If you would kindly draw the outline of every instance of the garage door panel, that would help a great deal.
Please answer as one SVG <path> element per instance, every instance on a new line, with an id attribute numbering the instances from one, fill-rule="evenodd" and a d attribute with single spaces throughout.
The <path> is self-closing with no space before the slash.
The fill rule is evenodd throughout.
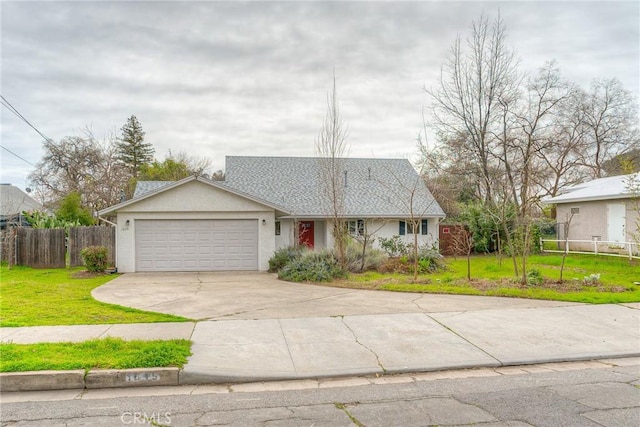
<path id="1" fill-rule="evenodd" d="M 257 270 L 258 246 L 258 220 L 137 220 L 136 225 L 136 271 L 202 271 L 225 270 Z"/>

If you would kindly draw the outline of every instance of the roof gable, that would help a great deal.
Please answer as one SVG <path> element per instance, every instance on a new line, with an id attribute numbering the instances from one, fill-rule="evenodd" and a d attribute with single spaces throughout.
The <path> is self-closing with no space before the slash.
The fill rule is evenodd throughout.
<path id="1" fill-rule="evenodd" d="M 210 203 L 215 203 L 215 200 L 208 200 L 210 194 L 199 192 L 194 192 L 183 195 L 174 192 L 173 190 L 183 186 L 188 187 L 190 183 L 195 182 L 211 187 L 220 191 L 218 199 L 221 193 L 227 193 L 245 200 L 252 205 L 245 204 L 243 208 L 255 209 L 257 205 L 280 211 L 286 212 L 283 208 L 239 191 L 222 186 L 218 183 L 202 177 L 190 176 L 179 181 L 150 181 L 154 183 L 160 183 L 164 185 L 146 185 L 149 181 L 138 182 L 143 185 L 135 189 L 138 196 L 98 212 L 99 216 L 118 211 L 154 210 L 179 211 L 210 209 L 206 207 Z M 223 194 L 224 202 L 215 206 L 215 210 L 235 210 L 241 207 Z M 144 192 L 144 188 L 149 191 Z"/>

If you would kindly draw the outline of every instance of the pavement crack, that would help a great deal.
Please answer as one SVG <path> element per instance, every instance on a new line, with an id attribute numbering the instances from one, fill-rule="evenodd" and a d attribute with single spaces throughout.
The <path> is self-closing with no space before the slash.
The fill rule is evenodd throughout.
<path id="1" fill-rule="evenodd" d="M 352 414 L 350 412 L 348 409 L 346 404 L 338 402 L 335 402 L 334 405 L 336 408 L 342 411 L 346 414 L 353 424 L 359 427 L 365 427 L 365 425 L 361 422 Z"/>
<path id="2" fill-rule="evenodd" d="M 284 340 L 291 363 L 295 372 L 298 373 L 291 351 L 289 347 L 289 344 L 282 326 L 281 319 L 276 319 L 278 320 L 278 324 Z"/>
<path id="3" fill-rule="evenodd" d="M 449 327 L 435 318 L 426 313 L 424 313 L 427 317 L 431 319 L 438 324 L 463 340 L 479 350 L 493 359 L 501 365 L 499 366 L 504 366 L 503 362 L 493 355 L 477 345 L 465 337 Z"/>
<path id="4" fill-rule="evenodd" d="M 360 342 L 356 334 L 346 322 L 344 316 L 338 316 L 343 324 L 349 331 L 353 336 L 355 340 L 356 343 L 364 348 L 372 354 L 373 354 L 376 359 L 378 365 L 382 371 L 383 375 L 387 373 L 386 369 L 381 362 L 381 361 L 377 353 L 372 349 L 364 344 L 365 343 Z"/>
<path id="5" fill-rule="evenodd" d="M 421 299 L 422 299 L 424 295 L 420 295 L 410 301 L 422 312 L 425 312 L 425 310 L 416 302 Z"/>

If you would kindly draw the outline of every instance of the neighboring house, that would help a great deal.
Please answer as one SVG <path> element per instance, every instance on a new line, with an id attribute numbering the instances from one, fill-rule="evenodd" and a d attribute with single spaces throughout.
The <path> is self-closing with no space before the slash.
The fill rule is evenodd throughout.
<path id="1" fill-rule="evenodd" d="M 637 225 L 638 215 L 636 195 L 631 194 L 629 187 L 630 179 L 638 174 L 607 177 L 590 181 L 567 188 L 560 195 L 543 201 L 544 204 L 556 204 L 556 219 L 559 224 L 566 223 L 570 217 L 569 240 L 580 240 L 618 242 L 633 241 L 632 235 L 638 233 Z M 576 249 L 593 250 L 593 245 L 588 243 L 576 244 L 570 246 Z M 565 227 L 559 226 L 559 239 L 565 239 Z"/>
<path id="2" fill-rule="evenodd" d="M 117 267 L 121 272 L 153 271 L 267 270 L 269 259 L 276 249 L 300 243 L 316 249 L 332 247 L 331 219 L 320 171 L 321 160 L 316 158 L 266 157 L 233 157 L 226 157 L 225 181 L 212 181 L 205 178 L 192 176 L 176 182 L 139 182 L 132 199 L 100 211 L 100 215 L 117 214 Z M 444 217 L 444 213 L 409 162 L 401 159 L 340 159 L 345 172 L 341 177 L 341 186 L 344 191 L 343 217 L 348 221 L 350 233 L 357 237 L 368 231 L 374 238 L 398 235 L 408 243 L 418 234 L 420 244 L 438 244 L 438 221 Z M 417 227 L 413 227 L 410 218 L 419 219 Z"/>
<path id="3" fill-rule="evenodd" d="M 27 211 L 43 211 L 44 207 L 33 199 L 26 193 L 19 188 L 10 184 L 2 183 L 0 186 L 0 228 L 3 229 L 10 225 L 29 225 L 22 217 L 22 212 Z"/>

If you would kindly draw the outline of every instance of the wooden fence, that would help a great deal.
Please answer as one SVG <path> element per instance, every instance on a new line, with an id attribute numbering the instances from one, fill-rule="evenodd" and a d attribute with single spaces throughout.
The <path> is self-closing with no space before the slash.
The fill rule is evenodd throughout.
<path id="1" fill-rule="evenodd" d="M 0 258 L 11 265 L 22 265 L 37 268 L 63 268 L 67 266 L 66 259 L 69 254 L 69 266 L 82 266 L 82 260 L 80 254 L 81 250 L 88 246 L 104 246 L 108 248 L 109 265 L 113 265 L 115 256 L 115 227 L 94 227 L 73 227 L 69 229 L 69 238 L 67 242 L 65 229 L 36 229 L 20 227 L 6 230 L 2 232 L 0 251 Z"/>
<path id="2" fill-rule="evenodd" d="M 89 246 L 105 246 L 108 251 L 108 265 L 115 265 L 115 227 L 94 226 L 92 227 L 74 227 L 69 230 L 68 250 L 69 254 L 69 263 L 71 267 L 82 266 L 83 262 L 81 256 L 81 250 Z"/>

